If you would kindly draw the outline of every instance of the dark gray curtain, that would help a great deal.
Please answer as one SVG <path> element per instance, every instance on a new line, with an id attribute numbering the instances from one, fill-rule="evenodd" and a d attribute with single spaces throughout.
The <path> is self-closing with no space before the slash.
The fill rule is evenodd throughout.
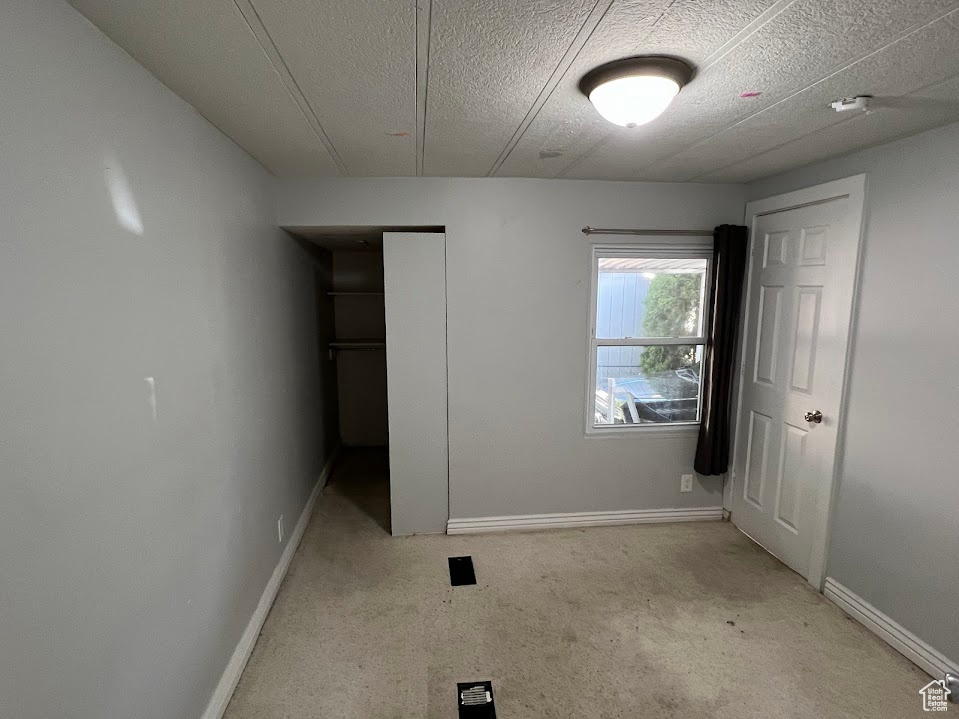
<path id="1" fill-rule="evenodd" d="M 741 301 L 748 249 L 748 230 L 745 226 L 723 225 L 716 228 L 714 234 L 714 271 L 705 307 L 711 318 L 702 367 L 703 399 L 700 429 L 694 465 L 695 471 L 701 475 L 719 475 L 726 472 L 729 460 L 732 399 Z"/>

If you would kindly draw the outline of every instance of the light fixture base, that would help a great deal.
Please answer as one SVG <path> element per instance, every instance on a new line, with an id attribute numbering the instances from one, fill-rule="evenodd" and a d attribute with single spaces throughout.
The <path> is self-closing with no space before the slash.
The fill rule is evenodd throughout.
<path id="1" fill-rule="evenodd" d="M 647 56 L 634 56 L 613 61 L 595 68 L 584 75 L 579 82 L 579 89 L 587 98 L 600 85 L 623 77 L 644 76 L 657 76 L 671 78 L 681 88 L 691 80 L 694 73 L 693 68 L 682 60 L 667 56 L 649 55 Z"/>
<path id="2" fill-rule="evenodd" d="M 669 56 L 650 55 L 625 58 L 611 62 L 596 68 L 588 73 L 580 80 L 579 87 L 602 117 L 613 124 L 630 129 L 648 123 L 660 115 L 692 77 L 693 68 L 683 61 Z"/>

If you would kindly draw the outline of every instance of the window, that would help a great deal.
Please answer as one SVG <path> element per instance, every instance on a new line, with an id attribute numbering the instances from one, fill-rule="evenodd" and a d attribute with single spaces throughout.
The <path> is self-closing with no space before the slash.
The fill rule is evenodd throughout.
<path id="1" fill-rule="evenodd" d="M 701 403 L 700 373 L 706 335 L 704 301 L 712 254 L 711 244 L 688 242 L 675 246 L 649 244 L 610 248 L 595 247 L 592 256 L 592 288 L 590 334 L 590 371 L 587 397 L 587 433 L 638 432 L 651 426 L 692 425 L 699 423 Z"/>

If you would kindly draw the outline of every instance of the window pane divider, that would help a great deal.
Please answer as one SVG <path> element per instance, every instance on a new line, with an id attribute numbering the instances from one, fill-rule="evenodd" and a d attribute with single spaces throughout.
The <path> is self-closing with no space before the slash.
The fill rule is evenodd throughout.
<path id="1" fill-rule="evenodd" d="M 632 346 L 661 346 L 668 345 L 672 346 L 681 345 L 706 345 L 706 337 L 684 337 L 682 338 L 593 338 L 593 341 L 597 347 L 610 346 L 623 346 L 627 347 Z"/>

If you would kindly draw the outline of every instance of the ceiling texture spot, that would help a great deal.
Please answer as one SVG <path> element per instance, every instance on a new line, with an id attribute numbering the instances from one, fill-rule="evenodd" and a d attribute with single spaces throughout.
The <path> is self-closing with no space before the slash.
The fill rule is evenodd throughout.
<path id="1" fill-rule="evenodd" d="M 502 176 L 662 181 L 744 182 L 959 120 L 959 2 L 948 0 L 493 0 L 354 0 L 348 3 L 311 0 L 72 0 L 71 4 L 161 80 L 277 176 Z M 662 116 L 648 124 L 627 130 L 604 121 L 576 87 L 583 74 L 606 62 L 642 53 L 681 57 L 695 67 L 695 75 Z M 869 113 L 835 113 L 828 103 L 852 95 L 873 95 Z"/>

